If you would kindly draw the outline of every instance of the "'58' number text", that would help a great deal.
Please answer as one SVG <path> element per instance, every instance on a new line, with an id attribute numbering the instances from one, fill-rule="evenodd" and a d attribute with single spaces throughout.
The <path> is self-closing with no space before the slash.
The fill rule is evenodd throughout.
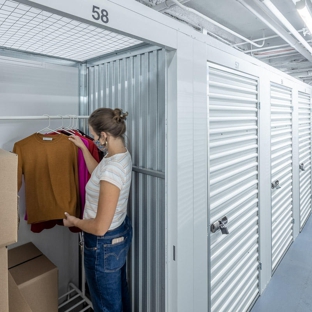
<path id="1" fill-rule="evenodd" d="M 93 5 L 92 14 L 93 19 L 99 21 L 97 20 L 101 20 L 104 23 L 108 23 L 109 21 L 108 15 L 108 11 L 104 9 L 99 9 L 101 8 Z"/>

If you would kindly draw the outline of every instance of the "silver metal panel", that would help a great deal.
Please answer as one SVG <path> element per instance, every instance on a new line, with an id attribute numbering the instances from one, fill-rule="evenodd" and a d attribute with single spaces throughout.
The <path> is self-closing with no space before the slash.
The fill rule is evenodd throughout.
<path id="1" fill-rule="evenodd" d="M 209 81 L 209 123 L 210 199 L 210 224 L 226 216 L 229 221 L 227 226 L 230 234 L 222 235 L 220 231 L 210 233 L 211 271 L 211 311 L 215 312 L 228 311 L 247 311 L 252 303 L 259 293 L 259 256 L 258 191 L 258 82 L 257 78 L 210 64 L 208 71 Z"/>
<path id="2" fill-rule="evenodd" d="M 272 210 L 272 271 L 274 271 L 293 240 L 293 207 L 292 184 L 293 175 L 292 168 L 292 117 L 292 89 L 271 82 L 270 94 L 271 100 L 271 182 L 274 183 L 278 180 L 280 188 L 271 188 Z"/>
<path id="3" fill-rule="evenodd" d="M 310 95 L 302 92 L 298 92 L 299 126 L 299 164 L 302 165 L 303 163 L 303 170 L 299 168 L 299 172 L 300 200 L 300 228 L 302 229 L 309 216 L 311 212 L 311 112 Z"/>
<path id="4" fill-rule="evenodd" d="M 89 107 L 90 113 L 95 109 L 100 107 L 121 108 L 129 113 L 127 120 L 127 128 L 126 139 L 128 148 L 131 154 L 134 168 L 132 178 L 132 184 L 129 202 L 129 214 L 133 223 L 134 233 L 128 270 L 132 299 L 133 311 L 140 311 L 161 312 L 165 311 L 165 178 L 165 51 L 155 47 L 156 50 L 130 56 L 120 56 L 120 59 L 111 60 L 88 68 L 89 78 Z"/>
<path id="5" fill-rule="evenodd" d="M 79 115 L 82 116 L 88 116 L 89 111 L 88 104 L 88 82 L 87 84 L 88 79 L 88 75 L 87 68 L 86 64 L 80 64 L 79 67 Z M 85 133 L 89 132 L 88 131 L 88 120 L 86 119 L 80 119 L 79 122 L 79 129 L 80 129 Z"/>

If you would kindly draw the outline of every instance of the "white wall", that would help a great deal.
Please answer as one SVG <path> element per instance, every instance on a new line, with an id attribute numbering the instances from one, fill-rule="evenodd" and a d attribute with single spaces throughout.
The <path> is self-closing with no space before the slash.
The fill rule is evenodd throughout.
<path id="1" fill-rule="evenodd" d="M 21 60 L 0 57 L 0 116 L 39 116 L 44 114 L 55 115 L 78 114 L 78 69 Z M 24 220 L 25 208 L 25 203 L 24 184 L 20 192 L 20 223 L 17 243 L 9 247 L 11 248 L 29 242 L 33 242 L 59 269 L 59 294 L 61 295 L 67 291 L 68 282 L 73 281 L 77 286 L 78 280 L 78 234 L 71 233 L 68 229 L 61 226 L 56 226 L 51 229 L 42 231 L 41 233 L 34 233 L 30 231 L 30 225 Z M 0 120 L 0 148 L 10 151 L 12 151 L 14 143 L 34 133 L 48 125 L 48 121 L 36 120 L 30 120 L 8 121 Z M 50 123 L 56 126 L 61 125 L 61 121 L 54 120 Z"/>
<path id="2" fill-rule="evenodd" d="M 207 200 L 207 160 L 208 154 L 207 143 L 207 98 L 206 45 L 183 34 L 178 34 L 178 50 L 168 54 L 168 94 L 167 165 L 166 169 L 168 213 L 168 274 L 167 311 L 208 311 L 208 250 L 207 223 L 208 219 Z M 173 245 L 175 249 L 175 254 L 173 258 Z"/>

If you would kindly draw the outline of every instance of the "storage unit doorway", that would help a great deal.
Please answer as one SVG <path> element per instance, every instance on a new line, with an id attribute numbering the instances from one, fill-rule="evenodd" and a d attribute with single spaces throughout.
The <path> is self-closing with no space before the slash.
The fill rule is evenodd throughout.
<path id="1" fill-rule="evenodd" d="M 165 178 L 166 86 L 166 50 L 133 37 L 111 31 L 105 28 L 106 16 L 100 18 L 105 25 L 96 25 L 94 21 L 83 20 L 29 1 L 17 1 L 5 0 L 0 3 L 0 48 L 1 62 L 17 65 L 12 76 L 17 77 L 22 72 L 20 84 L 30 84 L 41 78 L 43 82 L 47 81 L 50 85 L 42 90 L 57 98 L 57 73 L 49 74 L 56 67 L 61 71 L 63 66 L 72 68 L 75 73 L 67 76 L 76 80 L 67 82 L 75 85 L 76 102 L 54 104 L 38 106 L 37 112 L 42 112 L 42 106 L 47 110 L 43 112 L 57 119 L 57 115 L 89 115 L 97 107 L 119 107 L 130 113 L 127 122 L 127 146 L 132 156 L 133 164 L 132 186 L 129 202 L 129 213 L 134 229 L 134 236 L 128 263 L 128 269 L 133 311 L 166 311 L 166 279 L 165 255 L 166 251 Z M 66 257 L 60 252 L 56 265 L 60 268 L 59 296 L 62 296 L 69 282 L 77 280 L 79 272 L 71 276 L 62 275 L 71 261 L 76 264 L 78 260 L 78 236 L 76 233 L 76 250 Z M 47 121 L 26 122 L 19 118 L 18 124 L 20 137 L 14 134 L 14 141 L 20 140 L 46 125 Z M 14 120 L 14 116 L 25 117 L 29 114 L 21 98 L 13 101 L 14 107 L 4 107 L 6 114 Z M 40 241 L 47 257 L 59 252 L 57 244 L 52 234 L 45 230 L 45 239 Z M 23 241 L 31 240 L 29 228 L 24 228 L 19 234 Z M 94 20 L 104 12 L 96 8 L 92 18 Z M 52 120 L 53 125 L 61 126 L 61 116 L 58 121 Z M 79 125 L 87 132 L 88 128 L 82 120 Z M 66 88 L 66 76 L 62 78 L 62 87 Z M 12 81 L 10 87 L 18 88 L 16 80 Z M 13 149 L 7 142 L 0 142 L 8 148 Z M 66 237 L 63 244 L 73 244 Z M 9 126 L 8 119 L 2 126 Z M 42 73 L 50 77 L 46 81 Z M 18 65 L 25 66 L 20 72 Z M 83 280 L 79 288 L 84 289 Z M 31 71 L 32 66 L 40 69 Z M 60 111 L 61 104 L 66 108 Z M 32 90 L 37 88 L 31 84 Z M 24 201 L 23 193 L 20 200 Z M 106 8 L 109 15 L 110 10 Z"/>

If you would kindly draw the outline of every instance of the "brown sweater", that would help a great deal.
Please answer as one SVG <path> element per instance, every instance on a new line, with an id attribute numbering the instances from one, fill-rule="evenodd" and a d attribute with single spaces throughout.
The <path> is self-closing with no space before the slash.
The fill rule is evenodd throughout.
<path id="1" fill-rule="evenodd" d="M 64 211 L 72 215 L 79 216 L 78 166 L 77 165 L 77 148 L 73 143 L 68 140 L 68 137 L 62 134 L 56 135 L 44 135 L 36 133 L 15 143 L 13 151 L 18 155 L 18 189 L 20 189 L 22 184 L 22 174 L 24 174 L 26 199 L 26 207 L 28 223 L 34 223 L 64 218 Z"/>

